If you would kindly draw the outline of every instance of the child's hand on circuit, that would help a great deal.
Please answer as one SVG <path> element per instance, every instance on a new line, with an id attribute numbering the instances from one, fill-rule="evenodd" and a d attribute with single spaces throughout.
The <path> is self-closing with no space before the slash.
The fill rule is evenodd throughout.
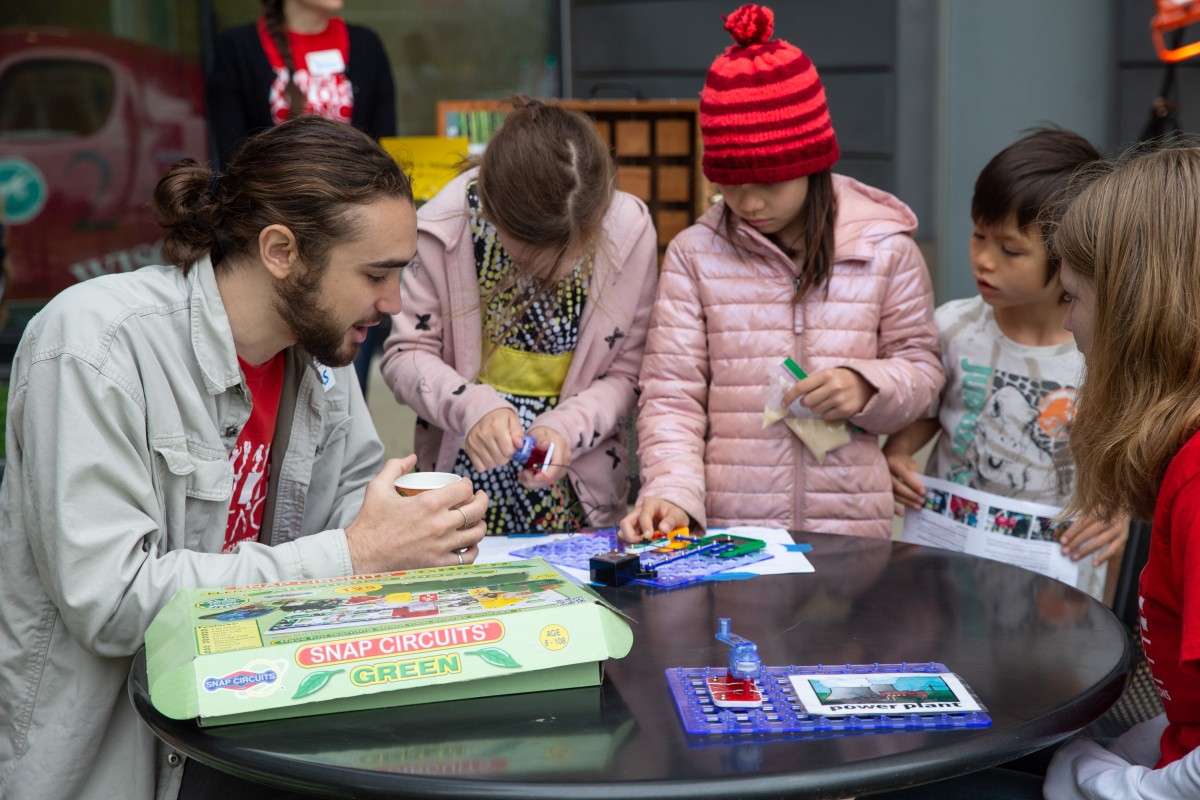
<path id="1" fill-rule="evenodd" d="M 665 534 L 677 528 L 688 526 L 690 521 L 687 513 L 675 504 L 659 498 L 649 497 L 631 511 L 620 523 L 619 537 L 626 543 L 636 543 L 652 535 L 656 530 Z"/>
<path id="2" fill-rule="evenodd" d="M 509 407 L 497 409 L 487 414 L 478 421 L 469 432 L 464 443 L 464 447 L 475 471 L 483 472 L 508 463 L 512 456 L 523 443 L 524 431 L 514 409 Z"/>
<path id="3" fill-rule="evenodd" d="M 916 510 L 922 510 L 925 494 L 925 488 L 919 479 L 920 471 L 916 461 L 911 455 L 904 453 L 888 453 L 885 447 L 884 451 L 891 477 L 894 499 L 896 503 L 902 506 Z"/>
<path id="4" fill-rule="evenodd" d="M 550 463 L 537 472 L 530 469 L 521 470 L 518 474 L 518 481 L 525 489 L 544 489 L 559 481 L 566 473 L 566 469 L 570 466 L 572 457 L 571 450 L 564 437 L 556 431 L 544 426 L 533 426 L 527 433 L 536 440 L 538 449 L 545 449 L 548 445 L 553 444 L 553 452 L 549 460 Z"/>
<path id="5" fill-rule="evenodd" d="M 1107 523 L 1091 517 L 1083 517 L 1075 521 L 1060 537 L 1063 554 L 1077 561 L 1090 554 L 1096 553 L 1091 564 L 1098 566 L 1123 551 L 1129 530 L 1130 520 L 1129 515 L 1119 515 Z"/>
<path id="6" fill-rule="evenodd" d="M 784 394 L 781 407 L 786 408 L 799 397 L 804 396 L 800 403 L 822 419 L 832 421 L 847 419 L 861 412 L 876 389 L 857 372 L 848 368 L 841 367 L 813 373 L 797 383 Z"/>

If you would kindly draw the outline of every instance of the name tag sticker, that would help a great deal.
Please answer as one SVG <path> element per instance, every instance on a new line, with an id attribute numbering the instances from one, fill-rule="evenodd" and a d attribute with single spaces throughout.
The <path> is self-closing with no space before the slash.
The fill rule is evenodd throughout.
<path id="1" fill-rule="evenodd" d="M 330 50 L 315 51 L 308 53 L 305 60 L 309 74 L 313 76 L 328 76 L 343 73 L 345 69 L 345 63 L 341 51 L 337 49 L 328 49 Z"/>
<path id="2" fill-rule="evenodd" d="M 318 362 L 314 362 L 316 368 L 321 380 L 323 389 L 327 392 L 336 385 L 336 379 L 333 370 L 329 367 Z"/>

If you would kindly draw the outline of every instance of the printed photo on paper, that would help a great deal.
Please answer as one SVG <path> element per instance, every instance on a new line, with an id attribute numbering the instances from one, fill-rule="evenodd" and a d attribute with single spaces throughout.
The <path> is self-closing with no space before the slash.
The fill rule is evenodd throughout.
<path id="1" fill-rule="evenodd" d="M 794 674 L 789 677 L 800 703 L 808 714 L 829 717 L 879 715 L 884 714 L 962 713 L 986 710 L 974 698 L 958 677 L 952 673 L 893 672 L 889 673 L 827 674 Z"/>

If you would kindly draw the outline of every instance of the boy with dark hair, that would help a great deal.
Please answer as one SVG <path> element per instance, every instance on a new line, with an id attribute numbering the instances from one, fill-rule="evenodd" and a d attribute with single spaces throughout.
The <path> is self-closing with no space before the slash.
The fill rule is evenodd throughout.
<path id="1" fill-rule="evenodd" d="M 929 475 L 1014 499 L 1064 506 L 1072 493 L 1074 468 L 1063 452 L 1084 361 L 1063 323 L 1068 309 L 1058 274 L 1059 260 L 1045 248 L 1042 227 L 1054 199 L 1078 168 L 1102 156 L 1081 136 L 1058 128 L 1036 129 L 996 155 L 978 176 L 972 203 L 973 231 L 969 255 L 979 295 L 946 303 L 936 313 L 947 380 L 935 418 L 919 420 L 888 439 L 885 448 L 897 504 L 920 510 L 925 493 L 913 455 L 941 432 L 928 466 Z M 1127 533 L 1128 519 L 1105 523 L 1082 518 L 1062 534 L 1063 551 L 1076 559 L 1094 553 L 1093 566 L 1121 551 Z"/>

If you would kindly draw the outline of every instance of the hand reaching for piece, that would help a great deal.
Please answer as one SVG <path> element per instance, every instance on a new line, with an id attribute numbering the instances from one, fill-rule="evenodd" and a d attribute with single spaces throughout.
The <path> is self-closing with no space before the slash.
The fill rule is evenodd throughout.
<path id="1" fill-rule="evenodd" d="M 483 416 L 469 431 L 464 443 L 464 447 L 475 471 L 482 472 L 507 464 L 512 456 L 520 447 L 524 438 L 524 431 L 515 410 L 511 406 L 494 410 Z"/>
<path id="2" fill-rule="evenodd" d="M 535 438 L 537 449 L 546 451 L 552 443 L 553 447 L 549 462 L 536 472 L 527 468 L 519 472 L 518 481 L 525 489 L 544 489 L 559 481 L 566 473 L 572 459 L 571 449 L 564 437 L 554 430 L 545 426 L 533 426 L 527 434 Z"/>
<path id="3" fill-rule="evenodd" d="M 660 498 L 648 497 L 621 521 L 618 536 L 627 543 L 635 543 L 651 536 L 657 531 L 666 534 L 677 528 L 689 526 L 689 516 L 681 507 Z"/>

